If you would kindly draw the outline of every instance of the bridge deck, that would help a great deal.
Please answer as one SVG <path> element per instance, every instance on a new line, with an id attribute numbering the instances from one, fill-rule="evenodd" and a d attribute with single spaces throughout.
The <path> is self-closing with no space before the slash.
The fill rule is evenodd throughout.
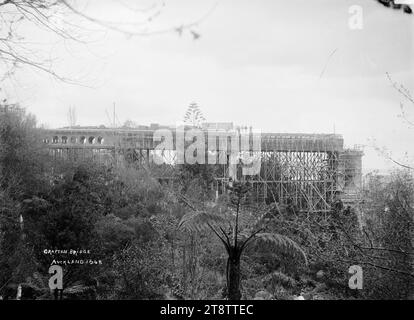
<path id="1" fill-rule="evenodd" d="M 154 141 L 154 130 L 143 129 L 137 130 L 132 129 L 128 130 L 122 129 L 54 129 L 44 131 L 44 142 L 48 144 L 50 148 L 64 149 L 68 148 L 81 149 L 79 148 L 100 149 L 112 149 L 120 145 L 126 148 L 144 149 L 153 150 L 159 143 L 159 141 Z M 335 134 L 319 134 L 285 133 L 261 133 L 261 151 L 297 152 L 343 152 L 343 136 Z M 205 130 L 205 135 L 210 134 L 219 137 L 231 135 L 229 131 Z M 173 130 L 174 146 L 174 150 L 176 141 L 174 131 Z M 204 141 L 208 141 L 206 137 Z"/>

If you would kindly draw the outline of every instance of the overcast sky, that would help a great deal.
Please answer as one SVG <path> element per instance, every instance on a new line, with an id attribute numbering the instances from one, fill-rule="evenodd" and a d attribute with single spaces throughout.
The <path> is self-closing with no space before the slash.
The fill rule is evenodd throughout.
<path id="1" fill-rule="evenodd" d="M 13 79 L 13 85 L 3 85 L 2 96 L 13 102 L 19 102 L 37 117 L 38 121 L 50 127 L 68 126 L 67 110 L 69 106 L 76 106 L 78 125 L 109 125 L 108 113 L 115 101 L 117 116 L 120 124 L 129 119 L 141 124 L 159 123 L 174 124 L 182 119 L 188 105 L 193 101 L 198 103 L 208 121 L 251 125 L 264 131 L 316 133 L 341 133 L 347 146 L 365 145 L 364 170 L 391 168 L 391 164 L 375 152 L 370 145 L 389 148 L 396 160 L 414 162 L 414 128 L 410 129 L 399 117 L 401 96 L 392 88 L 385 72 L 414 92 L 414 16 L 386 8 L 371 0 L 285 0 L 166 0 L 164 7 L 161 1 L 94 0 L 81 7 L 83 11 L 97 18 L 120 22 L 119 27 L 143 31 L 124 24 L 132 19 L 145 19 L 161 10 L 144 31 L 158 31 L 201 20 L 192 30 L 201 35 L 196 41 L 188 29 L 180 37 L 176 31 L 157 35 L 128 37 L 115 31 L 85 31 L 86 44 L 64 41 L 28 26 L 22 30 L 26 38 L 45 43 L 38 47 L 54 59 L 53 69 L 65 76 L 77 80 L 80 85 L 70 85 L 28 68 L 21 68 Z M 351 30 L 349 25 L 351 5 L 360 5 L 363 10 L 363 30 Z M 414 107 L 406 103 L 407 110 L 414 121 Z M 154 3 L 153 9 L 137 13 L 133 8 L 150 9 Z M 93 27 L 85 23 L 85 28 Z"/>

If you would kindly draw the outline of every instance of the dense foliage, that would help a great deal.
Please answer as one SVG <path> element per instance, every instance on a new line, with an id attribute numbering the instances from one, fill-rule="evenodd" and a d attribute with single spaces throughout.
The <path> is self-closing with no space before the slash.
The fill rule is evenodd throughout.
<path id="1" fill-rule="evenodd" d="M 68 259 L 68 255 L 57 251 L 45 253 L 45 250 L 89 250 L 89 254 L 80 254 L 72 259 L 89 259 L 100 263 L 64 265 L 64 299 L 224 299 L 229 297 L 229 253 L 245 244 L 237 262 L 238 289 L 242 299 L 292 299 L 300 294 L 307 299 L 405 299 L 413 297 L 413 208 L 414 181 L 409 173 L 401 171 L 386 177 L 372 175 L 367 181 L 362 202 L 352 210 L 338 202 L 330 213 L 314 213 L 296 212 L 294 207 L 275 204 L 257 205 L 247 201 L 248 186 L 233 184 L 224 195 L 217 198 L 211 188 L 216 172 L 214 168 L 195 166 L 180 166 L 174 183 L 161 182 L 152 177 L 151 171 L 135 166 L 133 162 L 115 166 L 102 165 L 98 163 L 60 161 L 50 158 L 39 142 L 35 120 L 20 109 L 9 108 L 0 115 L 0 296 L 9 299 L 16 298 L 18 285 L 22 286 L 22 299 L 52 299 L 48 284 L 48 269 L 53 260 L 60 261 Z M 360 265 L 364 271 L 364 289 L 352 291 L 348 286 L 350 265 Z M 242 196 L 237 188 L 243 189 Z"/>

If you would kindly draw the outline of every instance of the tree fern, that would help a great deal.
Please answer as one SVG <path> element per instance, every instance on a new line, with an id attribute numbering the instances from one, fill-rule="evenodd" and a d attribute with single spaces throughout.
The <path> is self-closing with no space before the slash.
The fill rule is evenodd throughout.
<path id="1" fill-rule="evenodd" d="M 256 243 L 270 244 L 272 248 L 276 248 L 299 259 L 302 259 L 306 264 L 308 263 L 306 254 L 300 246 L 296 242 L 289 238 L 285 236 L 279 234 L 271 233 L 257 233 L 256 236 Z"/>
<path id="2" fill-rule="evenodd" d="M 243 206 L 248 190 L 248 186 L 243 183 L 236 183 L 228 187 L 230 194 L 226 203 L 219 202 L 216 206 L 207 209 L 199 210 L 186 199 L 182 199 L 185 204 L 189 206 L 192 210 L 183 216 L 179 224 L 179 228 L 187 230 L 191 232 L 200 232 L 211 231 L 218 237 L 223 244 L 228 255 L 227 268 L 227 277 L 228 299 L 237 300 L 241 298 L 240 287 L 240 257 L 249 244 L 263 245 L 268 246 L 278 252 L 283 252 L 302 261 L 307 265 L 307 258 L 305 253 L 296 242 L 289 238 L 280 234 L 264 232 L 266 228 L 266 216 L 274 211 L 279 213 L 282 211 L 276 203 L 266 207 L 259 207 L 254 210 L 244 210 Z"/>

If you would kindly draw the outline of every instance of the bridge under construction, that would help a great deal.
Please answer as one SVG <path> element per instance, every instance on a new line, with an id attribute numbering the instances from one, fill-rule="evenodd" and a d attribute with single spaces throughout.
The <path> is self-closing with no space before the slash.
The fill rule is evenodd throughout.
<path id="1" fill-rule="evenodd" d="M 275 201 L 282 204 L 293 205 L 300 211 L 315 212 L 328 212 L 336 201 L 340 200 L 345 204 L 353 205 L 357 202 L 362 178 L 362 160 L 363 152 L 357 148 L 351 149 L 344 148 L 344 141 L 342 136 L 337 134 L 314 134 L 260 133 L 260 151 L 252 151 L 260 160 L 260 171 L 255 175 L 248 177 L 253 187 L 253 194 L 256 201 Z M 43 134 L 43 141 L 48 147 L 53 157 L 73 160 L 90 158 L 100 161 L 110 162 L 117 161 L 131 161 L 144 165 L 151 165 L 153 159 L 156 155 L 156 148 L 159 143 L 154 137 L 154 133 L 160 129 L 173 129 L 169 127 L 164 127 L 157 125 L 130 129 L 126 128 L 80 127 L 45 130 Z M 227 162 L 218 164 L 219 172 L 214 187 L 217 193 L 223 192 L 223 186 L 230 178 L 241 179 L 240 170 L 228 161 L 231 152 L 230 148 L 225 150 Z M 229 124 L 204 124 L 202 130 L 207 134 L 215 131 L 218 135 L 241 130 Z M 159 166 L 154 171 L 157 178 L 166 180 L 173 179 L 174 159 L 167 165 Z M 176 145 L 175 139 L 171 151 L 173 156 Z"/>

